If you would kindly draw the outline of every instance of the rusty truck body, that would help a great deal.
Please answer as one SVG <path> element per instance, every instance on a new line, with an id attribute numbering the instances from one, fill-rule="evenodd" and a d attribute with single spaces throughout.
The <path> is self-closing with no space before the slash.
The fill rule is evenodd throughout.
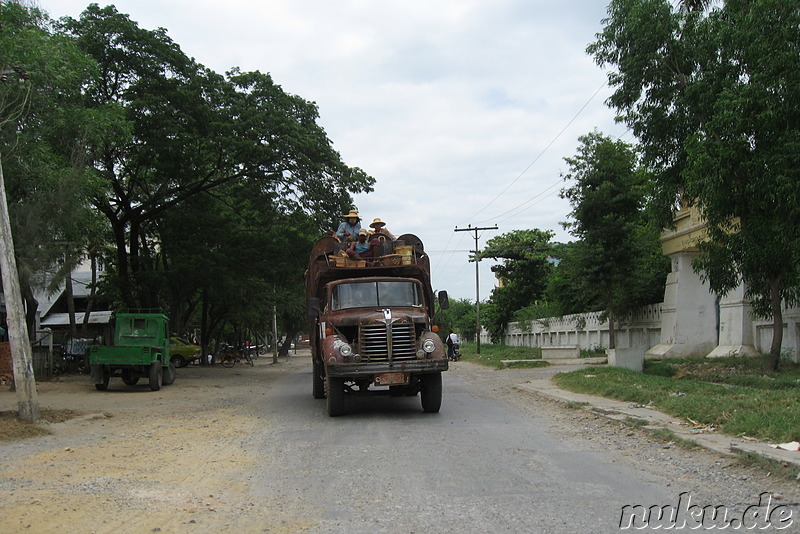
<path id="1" fill-rule="evenodd" d="M 389 394 L 395 396 L 420 395 L 423 411 L 433 413 L 440 411 L 442 395 L 442 372 L 448 369 L 446 350 L 433 323 L 435 311 L 434 295 L 430 279 L 430 262 L 419 237 L 406 233 L 395 240 L 388 239 L 381 244 L 382 255 L 366 259 L 353 259 L 343 255 L 344 244 L 331 237 L 319 239 L 313 247 L 306 278 L 310 325 L 310 342 L 313 364 L 313 396 L 318 399 L 327 398 L 327 412 L 331 417 L 345 414 L 347 399 L 360 395 Z M 448 306 L 446 292 L 440 292 L 438 302 L 443 309 Z"/>

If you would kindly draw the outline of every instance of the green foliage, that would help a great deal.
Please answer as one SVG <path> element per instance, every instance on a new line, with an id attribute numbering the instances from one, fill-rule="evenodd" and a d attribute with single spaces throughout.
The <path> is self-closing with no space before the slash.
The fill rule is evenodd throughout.
<path id="1" fill-rule="evenodd" d="M 444 340 L 451 330 L 458 334 L 460 339 L 464 342 L 475 342 L 476 336 L 476 311 L 475 304 L 468 299 L 450 300 L 450 308 L 447 310 L 440 310 L 436 316 L 436 323 L 440 329 L 439 334 Z"/>
<path id="2" fill-rule="evenodd" d="M 695 359 L 646 362 L 645 374 L 618 368 L 596 368 L 556 375 L 555 379 L 559 386 L 569 390 L 603 396 L 653 406 L 666 413 L 705 424 L 718 426 L 722 432 L 732 435 L 743 435 L 778 441 L 791 441 L 800 439 L 800 390 L 796 387 L 800 376 L 800 365 L 790 365 L 781 373 L 764 373 L 764 367 L 768 362 L 767 358 L 727 358 L 723 359 Z"/>
<path id="3" fill-rule="evenodd" d="M 571 221 L 563 224 L 579 241 L 568 249 L 568 260 L 564 267 L 581 279 L 581 285 L 586 303 L 599 302 L 608 311 L 611 336 L 610 348 L 614 348 L 614 319 L 653 301 L 654 295 L 659 301 L 668 264 L 661 255 L 657 234 L 651 230 L 643 210 L 646 174 L 638 167 L 636 154 L 629 145 L 596 132 L 580 137 L 578 155 L 565 159 L 571 169 L 563 176 L 574 184 L 563 189 L 560 195 L 572 204 Z"/>
<path id="4" fill-rule="evenodd" d="M 80 52 L 74 42 L 50 31 L 48 18 L 39 11 L 13 3 L 4 3 L 0 11 L 0 71 L 4 72 L 0 84 L 0 147 L 21 288 L 28 310 L 29 324 L 36 312 L 37 303 L 33 297 L 33 288 L 47 289 L 50 285 L 61 283 L 103 229 L 89 207 L 88 199 L 94 191 L 91 178 L 75 159 L 73 150 L 81 134 L 90 135 L 99 128 L 92 123 L 94 116 L 83 104 L 81 88 L 92 72 L 93 63 Z"/>
<path id="5" fill-rule="evenodd" d="M 352 193 L 371 191 L 374 179 L 356 167 L 347 167 L 318 123 L 317 105 L 282 90 L 267 73 L 232 71 L 220 76 L 185 55 L 163 29 L 147 31 L 112 6 L 89 5 L 79 19 L 66 18 L 53 24 L 40 11 L 11 2 L 0 7 L 0 64 L 9 74 L 0 85 L 0 148 L 5 166 L 21 273 L 29 278 L 58 266 L 62 272 L 49 279 L 57 284 L 86 251 L 102 261 L 105 275 L 97 287 L 117 306 L 168 308 L 174 331 L 200 328 L 205 342 L 214 336 L 236 342 L 266 328 L 276 307 L 280 330 L 291 335 L 305 325 L 303 276 L 310 244 L 352 204 Z"/>
<path id="6" fill-rule="evenodd" d="M 667 0 L 612 0 L 603 32 L 589 49 L 599 64 L 615 68 L 608 77 L 615 91 L 609 101 L 640 140 L 644 164 L 653 171 L 653 208 L 664 224 L 670 220 L 673 207 L 681 200 L 695 204 L 709 225 L 709 242 L 700 246 L 702 254 L 695 266 L 716 292 L 723 295 L 743 282 L 758 314 L 773 317 L 776 332 L 770 352 L 777 369 L 782 338 L 782 302 L 796 303 L 800 292 L 800 188 L 800 54 L 800 12 L 795 3 L 781 0 L 732 0 L 706 12 L 707 3 L 687 3 L 676 11 Z"/>
<path id="7" fill-rule="evenodd" d="M 477 345 L 470 343 L 461 345 L 462 360 L 468 361 L 500 369 L 508 367 L 523 368 L 547 366 L 547 362 L 541 361 L 541 349 L 528 347 L 513 347 L 504 345 L 490 344 L 481 344 L 481 355 L 476 353 Z M 507 365 L 502 362 L 504 360 L 526 360 L 523 364 Z"/>
<path id="8" fill-rule="evenodd" d="M 490 239 L 480 255 L 481 259 L 490 258 L 502 260 L 499 264 L 491 268 L 502 282 L 502 286 L 492 290 L 491 305 L 487 306 L 486 313 L 481 312 L 481 323 L 488 329 L 493 340 L 499 343 L 507 324 L 513 317 L 514 312 L 541 298 L 547 285 L 547 278 L 553 267 L 548 260 L 553 247 L 551 241 L 554 232 L 535 229 L 513 231 Z"/>

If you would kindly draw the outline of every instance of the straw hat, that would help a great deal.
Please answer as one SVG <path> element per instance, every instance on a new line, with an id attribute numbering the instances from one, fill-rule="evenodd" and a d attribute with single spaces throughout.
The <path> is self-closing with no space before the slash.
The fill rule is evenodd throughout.
<path id="1" fill-rule="evenodd" d="M 343 219 L 354 218 L 358 219 L 360 221 L 361 219 L 359 215 L 357 210 L 351 209 L 347 215 L 343 216 Z"/>
<path id="2" fill-rule="evenodd" d="M 368 231 L 364 228 L 363 228 L 359 230 L 358 235 L 368 235 Z"/>
<path id="3" fill-rule="evenodd" d="M 369 226 L 376 229 L 385 226 L 386 222 L 385 224 L 380 218 L 375 218 L 371 224 Z"/>

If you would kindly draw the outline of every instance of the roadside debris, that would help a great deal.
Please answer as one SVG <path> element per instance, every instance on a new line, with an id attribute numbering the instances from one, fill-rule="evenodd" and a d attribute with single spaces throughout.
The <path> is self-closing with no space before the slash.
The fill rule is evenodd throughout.
<path id="1" fill-rule="evenodd" d="M 791 442 L 772 445 L 771 447 L 784 450 L 791 451 L 800 451 L 800 444 L 796 441 Z"/>

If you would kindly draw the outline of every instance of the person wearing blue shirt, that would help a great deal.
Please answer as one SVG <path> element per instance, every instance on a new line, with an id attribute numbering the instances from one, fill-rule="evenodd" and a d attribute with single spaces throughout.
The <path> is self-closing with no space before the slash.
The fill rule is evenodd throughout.
<path id="1" fill-rule="evenodd" d="M 348 256 L 354 259 L 371 257 L 370 243 L 367 239 L 368 233 L 366 229 L 360 229 L 357 240 L 352 242 L 347 251 Z"/>
<path id="2" fill-rule="evenodd" d="M 361 229 L 360 218 L 357 210 L 352 210 L 342 218 L 344 219 L 340 224 L 336 233 L 337 238 L 341 241 L 350 241 L 355 239 Z"/>

